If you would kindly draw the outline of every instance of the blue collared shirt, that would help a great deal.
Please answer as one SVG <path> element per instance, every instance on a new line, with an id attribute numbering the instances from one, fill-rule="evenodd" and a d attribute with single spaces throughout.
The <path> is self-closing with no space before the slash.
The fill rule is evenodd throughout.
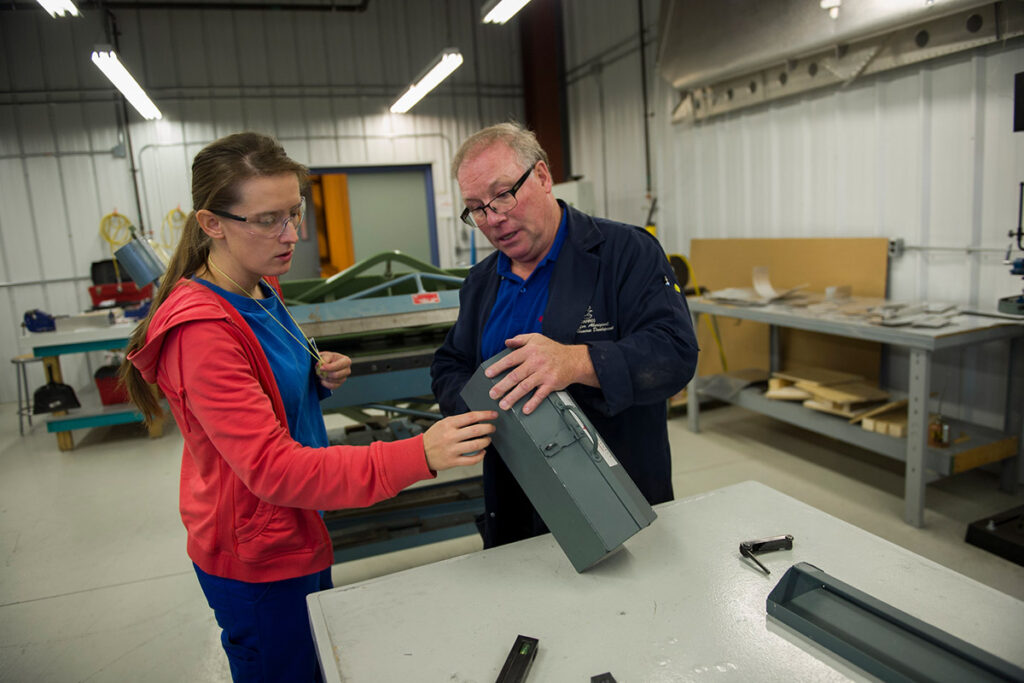
<path id="1" fill-rule="evenodd" d="M 498 254 L 497 272 L 501 279 L 494 304 L 483 330 L 481 338 L 482 358 L 489 358 L 504 349 L 506 340 L 517 335 L 542 331 L 543 316 L 549 298 L 549 286 L 554 267 L 566 235 L 566 213 L 563 209 L 555 239 L 548 253 L 525 281 L 511 271 L 511 259 L 503 253 Z"/>

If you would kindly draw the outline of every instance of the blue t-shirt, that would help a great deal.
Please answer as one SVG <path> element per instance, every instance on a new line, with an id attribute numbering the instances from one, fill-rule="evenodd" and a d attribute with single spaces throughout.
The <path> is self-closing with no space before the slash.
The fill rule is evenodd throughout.
<path id="1" fill-rule="evenodd" d="M 495 302 L 481 335 L 481 348 L 482 358 L 487 359 L 505 349 L 505 340 L 520 334 L 541 332 L 544 312 L 549 298 L 549 286 L 555 264 L 566 235 L 566 213 L 563 209 L 555 239 L 548 253 L 525 281 L 511 271 L 511 259 L 503 253 L 498 254 L 497 273 L 501 277 Z"/>
<path id="2" fill-rule="evenodd" d="M 319 395 L 316 384 L 318 380 L 314 370 L 314 359 L 300 343 L 305 344 L 305 337 L 285 310 L 284 305 L 265 283 L 260 282 L 261 289 L 267 296 L 258 302 L 248 297 L 230 292 L 200 278 L 194 280 L 206 286 L 229 302 L 242 316 L 255 334 L 268 360 L 284 405 L 290 434 L 296 442 L 309 447 L 325 447 L 329 445 L 322 412 L 319 405 Z M 296 338 L 291 337 L 274 319 L 286 326 Z"/>

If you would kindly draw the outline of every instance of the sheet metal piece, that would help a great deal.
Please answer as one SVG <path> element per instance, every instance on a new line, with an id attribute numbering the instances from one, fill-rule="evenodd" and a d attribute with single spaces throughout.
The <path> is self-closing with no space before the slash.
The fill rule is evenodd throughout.
<path id="1" fill-rule="evenodd" d="M 884 681 L 932 681 L 936 682 L 987 681 L 1024 681 L 1024 670 L 836 579 L 813 565 L 799 562 L 789 569 L 767 598 L 767 613 L 838 655 Z"/>

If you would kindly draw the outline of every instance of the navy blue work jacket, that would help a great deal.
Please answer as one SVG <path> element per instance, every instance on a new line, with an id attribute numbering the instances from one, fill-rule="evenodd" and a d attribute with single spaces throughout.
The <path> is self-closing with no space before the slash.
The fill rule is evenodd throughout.
<path id="1" fill-rule="evenodd" d="M 541 332 L 560 344 L 587 344 L 601 389 L 575 384 L 567 388 L 651 504 L 672 500 L 671 467 L 666 418 L 667 399 L 682 389 L 694 374 L 698 351 L 688 307 L 658 240 L 641 228 L 590 216 L 558 202 L 567 213 L 567 237 L 554 267 Z M 498 290 L 497 253 L 493 253 L 470 270 L 460 290 L 459 316 L 431 365 L 432 389 L 445 416 L 469 410 L 458 394 L 481 362 L 480 338 Z M 489 454 L 484 463 L 485 499 L 490 519 L 495 517 L 494 479 L 489 470 L 497 459 Z M 489 536 L 485 529 L 484 538 L 487 547 L 518 538 Z"/>

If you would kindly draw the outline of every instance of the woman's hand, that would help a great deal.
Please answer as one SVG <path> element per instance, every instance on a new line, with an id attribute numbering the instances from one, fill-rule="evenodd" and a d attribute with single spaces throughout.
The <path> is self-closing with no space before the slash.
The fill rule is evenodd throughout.
<path id="1" fill-rule="evenodd" d="M 424 434 L 423 442 L 427 463 L 431 470 L 438 471 L 459 466 L 475 465 L 483 459 L 485 450 L 491 442 L 489 435 L 495 431 L 495 426 L 487 421 L 497 419 L 498 415 L 495 411 L 474 411 L 442 419 L 430 427 Z"/>
<path id="2" fill-rule="evenodd" d="M 319 353 L 322 360 L 317 367 L 317 374 L 320 378 L 323 386 L 331 390 L 337 389 L 351 373 L 351 359 L 344 355 L 334 352 L 328 351 L 324 351 Z"/>

